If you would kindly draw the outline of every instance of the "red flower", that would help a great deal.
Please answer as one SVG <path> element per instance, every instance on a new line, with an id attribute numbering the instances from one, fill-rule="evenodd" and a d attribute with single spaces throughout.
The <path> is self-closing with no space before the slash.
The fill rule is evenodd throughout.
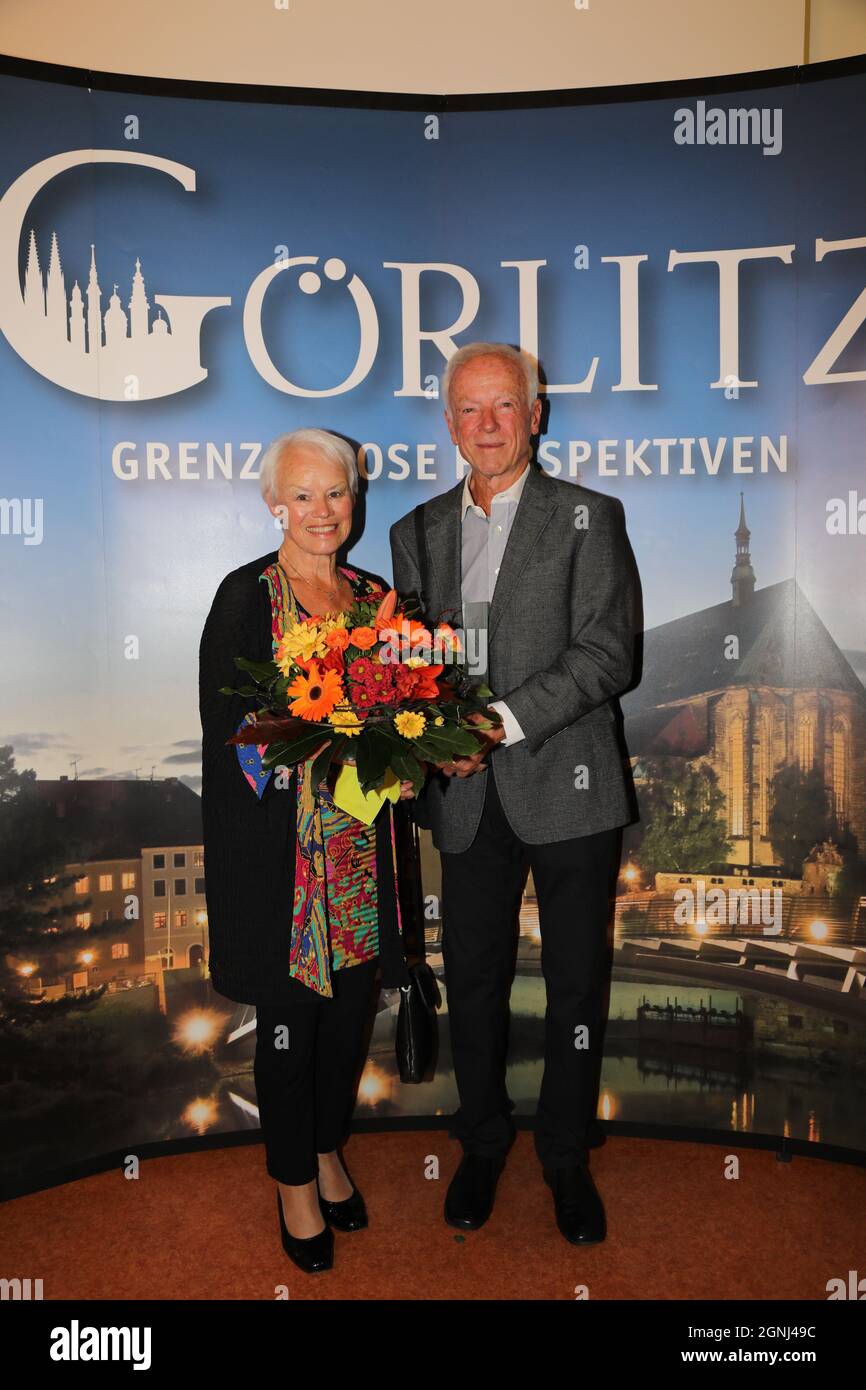
<path id="1" fill-rule="evenodd" d="M 440 691 L 436 678 L 442 673 L 444 667 L 440 665 L 415 668 L 419 678 L 415 693 L 417 699 L 435 699 L 439 697 Z"/>
<path id="2" fill-rule="evenodd" d="M 335 671 L 341 675 L 343 674 L 345 665 L 342 651 L 338 650 L 330 650 L 325 657 L 319 659 L 320 668 L 324 671 L 329 670 Z"/>
<path id="3" fill-rule="evenodd" d="M 350 700 L 352 704 L 361 707 L 369 707 L 376 703 L 376 698 L 365 686 L 358 684 L 350 685 Z"/>
<path id="4" fill-rule="evenodd" d="M 397 665 L 394 672 L 394 679 L 395 687 L 401 699 L 411 699 L 419 683 L 419 677 L 418 670 L 401 665 Z"/>

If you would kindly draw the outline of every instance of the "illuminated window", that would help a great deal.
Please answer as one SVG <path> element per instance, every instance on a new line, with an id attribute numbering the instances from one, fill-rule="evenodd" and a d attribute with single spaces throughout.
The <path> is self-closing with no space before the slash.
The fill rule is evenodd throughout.
<path id="1" fill-rule="evenodd" d="M 756 752 L 757 794 L 757 811 L 758 831 L 763 836 L 768 835 L 769 813 L 770 754 L 769 741 L 769 724 L 766 715 L 761 715 L 757 722 L 757 748 Z"/>
<path id="2" fill-rule="evenodd" d="M 106 874 L 100 874 L 98 878 L 98 887 L 100 892 L 105 892 L 112 891 L 113 887 L 113 876 L 110 872 Z"/>
<path id="3" fill-rule="evenodd" d="M 844 719 L 838 718 L 833 721 L 832 736 L 832 790 L 834 814 L 837 821 L 841 824 L 847 821 L 849 813 L 849 737 L 847 724 Z"/>
<path id="4" fill-rule="evenodd" d="M 91 924 L 91 912 L 81 912 L 76 914 L 75 918 L 76 926 L 83 929 L 89 928 Z"/>
<path id="5" fill-rule="evenodd" d="M 154 912 L 153 917 L 153 924 L 154 930 L 162 930 L 166 928 L 167 922 L 167 914 L 164 912 Z"/>
<path id="6" fill-rule="evenodd" d="M 188 915 L 185 910 L 179 910 L 175 912 L 175 927 L 179 929 L 187 927 L 187 921 Z"/>
<path id="7" fill-rule="evenodd" d="M 129 957 L 129 944 L 125 942 L 114 942 L 111 948 L 111 955 L 113 959 L 120 959 Z"/>
<path id="8" fill-rule="evenodd" d="M 76 895 L 86 895 L 89 891 L 89 878 L 85 876 L 77 880 L 74 886 L 74 891 Z"/>
<path id="9" fill-rule="evenodd" d="M 805 715 L 800 718 L 798 729 L 798 761 L 801 771 L 805 773 L 811 771 L 814 765 L 814 726 L 812 720 Z"/>
<path id="10" fill-rule="evenodd" d="M 204 854 L 203 849 L 193 851 L 193 867 L 204 867 Z"/>
<path id="11" fill-rule="evenodd" d="M 121 887 L 124 889 L 134 889 L 136 885 L 136 873 L 133 871 L 127 871 L 122 873 L 121 878 Z"/>
<path id="12" fill-rule="evenodd" d="M 744 769 L 745 765 L 744 720 L 742 714 L 736 714 L 730 719 L 728 729 L 728 831 L 731 836 L 740 837 L 744 836 L 745 814 L 745 790 Z"/>

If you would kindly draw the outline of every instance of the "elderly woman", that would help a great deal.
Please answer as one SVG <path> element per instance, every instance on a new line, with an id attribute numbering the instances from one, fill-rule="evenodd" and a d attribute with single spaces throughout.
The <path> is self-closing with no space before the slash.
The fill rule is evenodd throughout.
<path id="1" fill-rule="evenodd" d="M 276 1180 L 280 1229 L 285 1252 L 307 1273 L 332 1267 L 334 1227 L 345 1232 L 367 1226 L 365 1203 L 344 1169 L 338 1151 L 348 1127 L 377 971 L 385 988 L 409 984 L 399 928 L 390 810 L 387 802 L 370 828 L 336 807 L 327 781 L 310 786 L 311 758 L 280 776 L 262 768 L 263 747 L 226 744 L 231 736 L 255 715 L 248 700 L 218 692 L 240 681 L 234 656 L 270 660 L 288 623 L 306 615 L 340 612 L 358 599 L 384 596 L 388 586 L 374 575 L 336 562 L 349 535 L 359 481 L 354 452 L 343 439 L 320 429 L 302 429 L 274 440 L 263 457 L 260 490 L 285 532 L 279 549 L 229 573 L 219 586 L 205 624 L 200 646 L 200 708 L 203 736 L 202 803 L 211 976 L 216 989 L 229 999 L 257 1006 L 257 1035 L 254 1072 L 268 1173 Z M 401 797 L 411 796 L 411 783 L 402 783 Z"/>

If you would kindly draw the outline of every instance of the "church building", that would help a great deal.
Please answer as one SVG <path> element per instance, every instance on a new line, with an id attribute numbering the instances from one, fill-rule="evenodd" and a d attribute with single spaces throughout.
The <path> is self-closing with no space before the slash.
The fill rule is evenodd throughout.
<path id="1" fill-rule="evenodd" d="M 638 778 L 641 759 L 673 754 L 713 768 L 725 798 L 726 832 L 731 844 L 730 863 L 752 867 L 779 863 L 769 837 L 772 779 L 780 769 L 796 763 L 804 772 L 816 766 L 821 770 L 837 827 L 850 829 L 857 838 L 860 856 L 866 855 L 866 689 L 793 578 L 757 590 L 742 494 L 730 599 L 645 632 L 641 683 L 622 698 L 626 742 Z"/>

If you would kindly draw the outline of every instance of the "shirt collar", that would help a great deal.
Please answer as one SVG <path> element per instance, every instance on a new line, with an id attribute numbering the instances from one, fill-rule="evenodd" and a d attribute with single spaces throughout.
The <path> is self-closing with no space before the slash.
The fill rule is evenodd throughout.
<path id="1" fill-rule="evenodd" d="M 505 490 L 497 494 L 492 500 L 491 506 L 498 502 L 519 502 L 532 463 L 527 462 L 521 475 Z M 471 469 L 465 476 L 461 502 L 461 520 L 462 522 L 469 505 L 481 510 L 473 500 L 469 485 L 471 476 Z"/>

